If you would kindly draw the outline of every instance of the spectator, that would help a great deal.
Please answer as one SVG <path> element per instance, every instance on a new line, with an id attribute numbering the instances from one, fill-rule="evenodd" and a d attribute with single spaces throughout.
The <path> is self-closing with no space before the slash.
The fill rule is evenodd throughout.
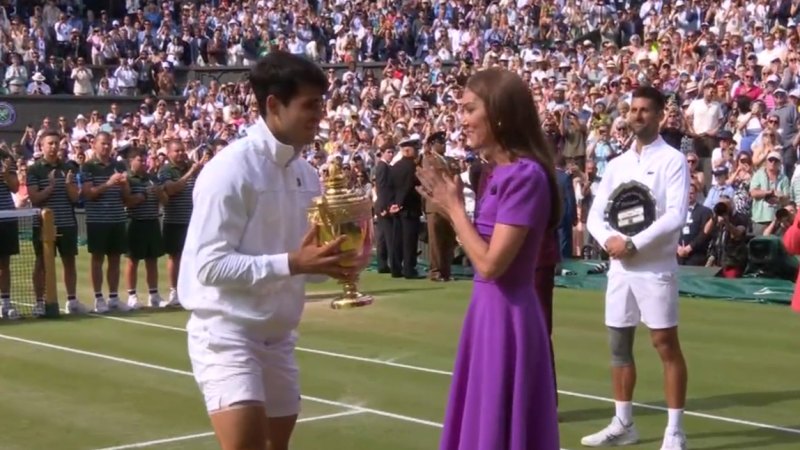
<path id="1" fill-rule="evenodd" d="M 789 180 L 782 171 L 782 155 L 775 150 L 767 154 L 766 165 L 754 173 L 750 188 L 750 193 L 753 199 L 752 212 L 753 234 L 758 235 L 763 235 L 764 230 L 775 218 L 775 213 L 778 206 L 783 199 L 789 199 Z"/>
<path id="2" fill-rule="evenodd" d="M 28 82 L 28 71 L 21 63 L 20 55 L 14 54 L 11 59 L 11 65 L 5 70 L 5 81 L 9 94 L 14 95 L 25 93 L 25 88 Z"/>
<path id="3" fill-rule="evenodd" d="M 26 91 L 28 95 L 50 95 L 52 91 L 50 86 L 45 82 L 46 80 L 45 76 L 39 72 L 35 72 L 31 78 L 32 82 L 28 85 Z"/>
<path id="4" fill-rule="evenodd" d="M 85 65 L 85 61 L 81 56 L 77 60 L 77 67 L 73 68 L 71 72 L 70 77 L 74 84 L 74 95 L 94 95 L 94 89 L 91 83 L 93 76 L 91 69 Z"/>
<path id="5" fill-rule="evenodd" d="M 771 152 L 779 153 L 790 192 L 800 192 L 800 178 L 793 176 L 800 143 L 797 131 L 800 67 L 794 46 L 800 35 L 788 21 L 800 22 L 800 14 L 774 14 L 761 2 L 643 2 L 582 5 L 578 2 L 481 2 L 433 0 L 429 2 L 386 1 L 382 10 L 367 2 L 223 2 L 179 0 L 166 5 L 131 0 L 122 11 L 89 11 L 83 2 L 45 2 L 38 12 L 24 1 L 12 12 L 2 37 L 4 75 L 18 62 L 26 70 L 21 96 L 43 76 L 51 94 L 83 94 L 142 96 L 141 107 L 127 115 L 119 111 L 84 111 L 85 127 L 68 116 L 56 126 L 70 135 L 59 150 L 74 162 L 85 157 L 93 139 L 102 129 L 111 132 L 115 151 L 133 143 L 145 149 L 148 173 L 169 163 L 164 144 L 175 138 L 184 143 L 190 160 L 199 161 L 203 146 L 240 137 L 257 116 L 257 106 L 245 82 L 183 81 L 184 70 L 200 66 L 226 67 L 251 65 L 259 56 L 280 49 L 309 56 L 321 63 L 345 63 L 346 68 L 328 68 L 330 86 L 317 148 L 304 155 L 322 169 L 325 160 L 362 161 L 351 168 L 353 183 L 370 183 L 358 175 L 376 164 L 377 152 L 417 132 L 423 139 L 439 130 L 446 134 L 446 154 L 467 163 L 479 159 L 466 145 L 458 116 L 463 82 L 476 70 L 495 65 L 515 71 L 528 83 L 554 151 L 570 158 L 568 169 L 581 210 L 591 204 L 591 190 L 609 157 L 628 151 L 631 135 L 625 122 L 632 90 L 640 85 L 653 85 L 670 98 L 660 134 L 697 168 L 696 179 L 702 182 L 696 200 L 709 206 L 728 195 L 735 214 L 752 219 L 751 177 L 757 182 Z M 51 118 L 20 137 L 19 148 L 29 163 Z M 573 256 L 580 256 L 584 243 L 581 213 L 575 227 Z M 177 94 L 186 98 L 178 106 L 166 97 Z M 749 237 L 754 231 L 750 220 L 744 221 Z M 85 67 L 81 80 L 71 76 Z M 727 166 L 727 178 L 718 169 Z M 371 69 L 369 60 L 382 65 Z"/>

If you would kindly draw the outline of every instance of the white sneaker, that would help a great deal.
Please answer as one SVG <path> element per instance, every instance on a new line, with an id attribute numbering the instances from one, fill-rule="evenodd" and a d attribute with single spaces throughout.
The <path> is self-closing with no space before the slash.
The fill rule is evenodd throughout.
<path id="1" fill-rule="evenodd" d="M 104 314 L 108 312 L 109 310 L 108 305 L 104 297 L 95 297 L 94 309 L 93 312 L 100 314 Z"/>
<path id="2" fill-rule="evenodd" d="M 634 424 L 625 426 L 618 417 L 615 416 L 607 427 L 597 433 L 583 437 L 580 444 L 589 447 L 600 447 L 621 446 L 634 444 L 639 441 L 639 436 Z"/>
<path id="3" fill-rule="evenodd" d="M 0 309 L 2 316 L 2 318 L 10 320 L 16 320 L 20 318 L 20 316 L 14 305 L 10 302 L 1 306 L 3 307 Z"/>
<path id="4" fill-rule="evenodd" d="M 662 445 L 661 450 L 687 450 L 687 442 L 685 434 L 682 430 L 671 429 L 667 429 L 665 432 L 664 439 Z"/>
<path id="5" fill-rule="evenodd" d="M 112 297 L 109 301 L 107 306 L 109 311 L 113 311 L 126 312 L 130 311 L 132 309 L 127 304 L 120 301 L 118 297 Z"/>
<path id="6" fill-rule="evenodd" d="M 128 296 L 127 305 L 131 310 L 138 310 L 141 306 L 137 294 L 133 294 Z"/>
<path id="7" fill-rule="evenodd" d="M 42 302 L 36 302 L 32 313 L 34 317 L 43 317 L 46 315 L 46 311 L 45 304 Z"/>
<path id="8" fill-rule="evenodd" d="M 177 291 L 173 289 L 171 289 L 169 295 L 169 300 L 165 305 L 164 303 L 163 307 L 181 307 L 181 305 L 178 296 Z"/>
<path id="9" fill-rule="evenodd" d="M 68 300 L 65 306 L 65 312 L 68 314 L 85 314 L 89 312 L 89 309 L 77 299 Z"/>
<path id="10" fill-rule="evenodd" d="M 153 294 L 149 294 L 148 300 L 151 307 L 155 308 L 159 308 L 162 302 L 163 302 L 163 298 L 157 293 Z"/>

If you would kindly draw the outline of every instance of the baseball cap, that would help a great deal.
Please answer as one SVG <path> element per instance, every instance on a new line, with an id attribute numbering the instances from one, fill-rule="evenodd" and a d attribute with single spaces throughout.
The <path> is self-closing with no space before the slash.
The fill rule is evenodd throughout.
<path id="1" fill-rule="evenodd" d="M 712 174 L 715 176 L 721 176 L 726 175 L 730 172 L 727 166 L 720 166 L 718 167 L 717 167 L 712 170 Z"/>

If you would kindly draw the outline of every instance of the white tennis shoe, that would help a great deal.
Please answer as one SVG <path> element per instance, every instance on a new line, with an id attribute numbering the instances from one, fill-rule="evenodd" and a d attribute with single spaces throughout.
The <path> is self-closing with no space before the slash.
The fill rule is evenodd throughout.
<path id="1" fill-rule="evenodd" d="M 89 310 L 86 306 L 77 299 L 68 300 L 65 306 L 65 312 L 68 314 L 85 314 L 89 312 Z"/>
<path id="2" fill-rule="evenodd" d="M 668 429 L 665 432 L 664 439 L 662 445 L 661 450 L 687 450 L 687 441 L 685 433 L 682 430 Z"/>
<path id="3" fill-rule="evenodd" d="M 580 444 L 589 447 L 605 447 L 622 446 L 636 444 L 639 440 L 639 435 L 634 424 L 624 425 L 619 418 L 615 416 L 607 427 L 597 433 L 583 437 Z"/>

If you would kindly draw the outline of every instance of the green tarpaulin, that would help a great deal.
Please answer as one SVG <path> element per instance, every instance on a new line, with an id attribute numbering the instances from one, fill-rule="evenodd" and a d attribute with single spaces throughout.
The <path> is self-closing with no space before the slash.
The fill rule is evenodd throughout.
<path id="1" fill-rule="evenodd" d="M 789 304 L 795 285 L 791 282 L 779 279 L 746 277 L 737 279 L 726 279 L 714 276 L 719 268 L 692 267 L 683 266 L 679 267 L 679 291 L 682 296 L 768 303 Z M 556 277 L 555 283 L 557 287 L 601 291 L 606 287 L 606 273 L 594 273 L 602 261 L 568 260 L 562 264 L 562 275 Z M 456 278 L 467 279 L 473 277 L 470 267 L 453 266 L 453 274 Z M 422 275 L 427 272 L 427 261 L 420 259 L 418 269 Z M 376 270 L 374 261 L 370 270 Z"/>
<path id="2" fill-rule="evenodd" d="M 795 284 L 781 279 L 747 277 L 735 279 L 727 279 L 714 276 L 719 268 L 691 267 L 681 266 L 678 273 L 679 287 L 680 294 L 684 296 L 759 302 L 789 304 Z M 556 286 L 566 288 L 604 290 L 606 285 L 606 275 L 602 273 L 598 274 L 588 274 L 592 269 L 596 269 L 601 261 L 592 261 L 573 260 L 563 263 L 563 269 L 575 274 L 556 276 Z"/>

